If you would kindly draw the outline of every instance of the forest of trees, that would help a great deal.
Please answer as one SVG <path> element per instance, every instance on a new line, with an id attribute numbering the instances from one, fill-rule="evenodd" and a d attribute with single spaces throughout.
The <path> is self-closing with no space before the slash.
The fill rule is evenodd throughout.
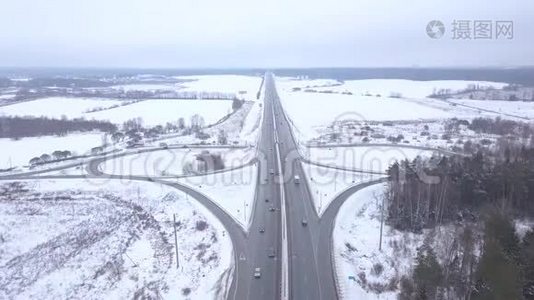
<path id="1" fill-rule="evenodd" d="M 110 122 L 102 121 L 79 119 L 51 119 L 42 117 L 38 118 L 28 117 L 0 117 L 0 138 L 12 138 L 16 139 L 26 137 L 32 137 L 50 135 L 65 135 L 71 132 L 84 132 L 96 130 L 104 132 L 113 132 L 117 130 L 116 126 Z"/>
<path id="2" fill-rule="evenodd" d="M 528 137 L 534 133 L 529 123 L 513 121 L 514 120 L 504 120 L 500 118 L 493 119 L 489 118 L 474 118 L 468 126 L 468 128 L 478 133 L 485 133 L 501 135 L 513 135 L 525 137 Z"/>
<path id="3" fill-rule="evenodd" d="M 458 231 L 454 236 L 452 242 L 439 240 L 432 242 L 427 241 L 420 247 L 411 273 L 401 279 L 399 299 L 534 299 L 534 227 L 521 238 L 516 231 L 513 219 L 534 217 L 534 150 L 531 146 L 532 134 L 530 124 L 498 119 L 480 119 L 472 120 L 468 127 L 477 132 L 525 138 L 521 144 L 503 136 L 491 148 L 475 150 L 467 156 L 433 157 L 429 159 L 417 158 L 412 161 L 405 160 L 393 164 L 388 171 L 390 178 L 386 194 L 386 221 L 395 228 L 402 231 L 420 232 L 424 229 L 431 229 L 437 226 L 454 223 Z M 432 231 L 425 231 L 427 239 Z M 440 249 L 439 258 L 435 249 Z"/>
<path id="4" fill-rule="evenodd" d="M 480 256 L 477 260 L 476 239 L 470 227 L 465 227 L 447 249 L 447 256 L 440 261 L 429 243 L 425 242 L 419 249 L 412 273 L 402 278 L 400 282 L 399 300 L 420 299 L 463 299 L 486 300 L 521 299 L 534 299 L 534 230 L 528 231 L 521 240 L 517 234 L 513 223 L 507 215 L 497 210 L 492 210 L 485 217 L 483 237 Z"/>
<path id="5" fill-rule="evenodd" d="M 534 150 L 523 147 L 518 150 L 512 150 L 508 148 L 502 151 L 504 156 L 500 157 L 486 155 L 479 152 L 469 157 L 442 157 L 430 168 L 428 162 L 418 158 L 411 162 L 405 160 L 392 165 L 388 171 L 390 178 L 389 187 L 386 195 L 388 199 L 388 220 L 395 228 L 403 230 L 418 231 L 435 225 L 466 218 L 476 219 L 478 210 L 487 206 L 497 206 L 517 214 L 528 215 L 534 215 Z"/>

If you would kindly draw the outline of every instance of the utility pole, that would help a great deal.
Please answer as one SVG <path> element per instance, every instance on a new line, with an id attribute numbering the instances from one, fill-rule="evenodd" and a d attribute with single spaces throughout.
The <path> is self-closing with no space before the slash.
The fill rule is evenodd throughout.
<path id="1" fill-rule="evenodd" d="M 383 213 L 384 207 L 384 196 L 382 196 L 381 214 L 380 234 L 379 245 L 379 251 L 381 251 L 382 239 L 383 227 L 384 217 Z"/>
<path id="2" fill-rule="evenodd" d="M 178 270 L 179 266 L 179 259 L 178 246 L 177 241 L 176 224 L 176 218 L 174 213 L 173 215 L 173 223 L 174 233 L 175 241 L 176 259 L 176 267 Z"/>

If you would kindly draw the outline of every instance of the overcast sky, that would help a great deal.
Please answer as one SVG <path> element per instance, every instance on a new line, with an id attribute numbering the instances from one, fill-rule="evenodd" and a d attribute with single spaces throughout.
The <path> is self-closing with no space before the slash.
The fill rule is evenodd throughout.
<path id="1" fill-rule="evenodd" d="M 489 1 L 485 0 L 412 0 L 408 1 L 388 0 L 109 0 L 3 0 L 0 6 L 0 66 L 113 67 L 193 68 L 198 67 L 230 68 L 247 67 L 327 67 L 474 66 L 513 66 L 534 65 L 534 0 Z M 453 20 L 509 20 L 514 22 L 514 39 L 452 40 L 452 24 Z M 431 39 L 425 34 L 426 24 L 432 20 L 440 20 L 446 25 L 445 35 L 440 39 Z"/>

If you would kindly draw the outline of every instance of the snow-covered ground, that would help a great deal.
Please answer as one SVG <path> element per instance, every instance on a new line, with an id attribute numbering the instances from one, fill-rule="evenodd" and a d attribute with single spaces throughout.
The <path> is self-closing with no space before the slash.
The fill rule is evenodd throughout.
<path id="1" fill-rule="evenodd" d="M 493 134 L 479 133 L 469 129 L 465 124 L 456 123 L 457 126 L 450 125 L 457 121 L 447 120 L 426 121 L 382 122 L 360 122 L 344 121 L 333 124 L 320 130 L 320 135 L 308 143 L 312 145 L 334 146 L 342 144 L 347 145 L 357 144 L 361 145 L 370 144 L 388 144 L 392 147 L 406 148 L 415 146 L 420 147 L 437 148 L 450 151 L 457 152 L 463 148 L 465 142 L 470 141 L 478 145 L 483 140 L 490 140 L 493 144 L 502 136 Z M 305 153 L 307 148 L 303 147 Z"/>
<path id="2" fill-rule="evenodd" d="M 306 174 L 309 188 L 313 198 L 316 210 L 319 216 L 325 211 L 332 201 L 338 195 L 349 187 L 365 182 L 378 179 L 385 176 L 379 175 L 339 170 L 317 166 L 312 164 L 302 163 L 302 166 Z"/>
<path id="3" fill-rule="evenodd" d="M 184 175 L 184 166 L 195 161 L 197 156 L 204 150 L 196 149 L 167 149 L 123 156 L 105 161 L 100 167 L 101 171 L 106 174 L 121 175 L 160 176 L 175 176 Z M 224 162 L 225 168 L 232 168 L 244 165 L 250 162 L 256 155 L 254 148 L 247 148 L 243 149 L 206 149 L 211 153 L 216 154 L 220 154 Z"/>
<path id="4" fill-rule="evenodd" d="M 32 116 L 36 117 L 43 116 L 51 118 L 60 118 L 65 115 L 68 119 L 79 118 L 102 120 L 106 120 L 116 124 L 121 124 L 126 121 L 135 118 L 141 118 L 145 126 L 165 125 L 168 122 L 176 122 L 179 118 L 183 117 L 188 125 L 192 115 L 198 114 L 204 118 L 206 125 L 214 123 L 232 111 L 232 101 L 228 100 L 205 100 L 153 99 L 111 109 L 88 113 L 87 110 L 103 107 L 110 107 L 122 102 L 114 100 L 99 100 L 76 98 L 45 98 L 36 100 L 0 107 L 0 114 L 7 116 Z"/>
<path id="5" fill-rule="evenodd" d="M 407 148 L 403 148 L 392 146 L 378 146 L 374 147 L 371 146 L 367 147 L 343 147 L 321 148 L 309 148 L 309 159 L 314 162 L 322 164 L 352 169 L 376 172 L 386 172 L 390 165 L 395 162 L 407 159 L 411 161 L 418 156 L 425 157 L 429 157 L 433 155 L 432 151 Z"/>
<path id="6" fill-rule="evenodd" d="M 87 114 L 87 118 L 99 120 L 107 120 L 113 123 L 120 124 L 128 120 L 135 118 L 141 118 L 144 126 L 164 125 L 168 122 L 176 122 L 180 117 L 184 118 L 188 125 L 192 115 L 198 114 L 204 118 L 206 125 L 214 123 L 232 111 L 232 101 L 226 100 L 177 100 L 155 99 L 140 102 L 133 104 L 119 107 L 109 110 L 101 111 Z"/>
<path id="7" fill-rule="evenodd" d="M 179 191 L 159 184 L 132 182 L 122 182 L 92 179 L 91 181 L 71 180 L 49 180 L 6 182 L 0 183 L 0 255 L 0 298 L 11 299 L 45 298 L 124 299 L 151 297 L 169 299 L 202 299 L 222 297 L 231 281 L 233 259 L 231 242 L 222 225 L 207 209 L 186 197 Z M 173 214 L 175 214 L 178 240 L 179 264 L 177 268 L 174 243 Z"/>
<path id="8" fill-rule="evenodd" d="M 471 107 L 478 108 L 484 110 L 489 110 L 497 112 L 501 114 L 505 114 L 504 118 L 510 118 L 505 115 L 516 116 L 525 118 L 530 120 L 534 119 L 534 102 L 514 101 L 492 100 L 479 100 L 459 99 L 457 100 L 450 100 L 451 102 Z"/>
<path id="9" fill-rule="evenodd" d="M 53 136 L 33 137 L 23 138 L 19 140 L 15 140 L 4 138 L 0 138 L 0 151 L 2 154 L 0 162 L 0 169 L 6 169 L 12 167 L 28 165 L 30 159 L 46 154 L 50 155 L 57 150 L 63 151 L 68 150 L 75 154 L 81 155 L 89 153 L 91 148 L 102 145 L 103 137 L 103 133 L 82 133 L 78 134 L 70 134 L 66 136 Z"/>
<path id="10" fill-rule="evenodd" d="M 329 88 L 334 86 L 338 86 L 343 84 L 342 82 L 334 79 L 312 79 L 305 77 L 298 78 L 294 77 L 276 77 L 276 82 L 278 91 L 292 91 L 295 89 L 301 89 L 311 88 L 315 89 L 323 87 L 327 87 Z"/>
<path id="11" fill-rule="evenodd" d="M 231 75 L 194 75 L 192 76 L 178 76 L 177 79 L 193 80 L 182 83 L 183 91 L 206 92 L 213 92 L 235 94 L 240 99 L 252 101 L 255 101 L 263 77 L 257 76 Z"/>
<path id="12" fill-rule="evenodd" d="M 170 145 L 173 144 L 191 144 L 195 143 L 218 144 L 219 140 L 219 134 L 223 131 L 227 139 L 228 145 L 255 146 L 261 129 L 261 124 L 263 109 L 260 102 L 256 102 L 246 101 L 240 109 L 236 111 L 220 122 L 213 126 L 203 129 L 203 133 L 207 133 L 210 137 L 204 140 L 200 140 L 193 135 L 177 136 L 166 138 L 163 136 L 151 145 L 157 146 L 160 142 L 164 142 Z"/>
<path id="13" fill-rule="evenodd" d="M 256 163 L 254 165 L 227 172 L 218 173 L 201 176 L 188 177 L 177 179 L 178 182 L 193 188 L 206 196 L 224 210 L 242 226 L 247 231 L 250 223 L 252 210 L 255 197 L 255 193 L 257 182 L 257 176 L 258 168 Z"/>
<path id="14" fill-rule="evenodd" d="M 85 112 L 92 109 L 110 107 L 114 105 L 120 105 L 121 101 L 106 99 L 89 99 L 70 97 L 52 97 L 50 98 L 44 98 L 1 107 L 0 108 L 0 115 L 13 116 L 28 116 L 39 117 L 41 116 L 58 119 L 65 115 L 68 118 L 77 118 L 85 116 Z M 91 119 L 92 114 L 88 114 L 85 118 Z"/>
<path id="15" fill-rule="evenodd" d="M 71 167 L 53 171 L 45 172 L 34 175 L 32 175 L 36 177 L 41 176 L 67 176 L 65 175 L 72 176 L 77 176 L 90 175 L 87 171 L 86 165 L 79 165 L 77 166 Z M 88 160 L 83 160 L 86 161 Z"/>
<path id="16" fill-rule="evenodd" d="M 160 90 L 169 91 L 178 91 L 182 88 L 180 84 L 179 83 L 175 84 L 171 83 L 141 83 L 137 84 L 128 84 L 112 86 L 111 88 L 124 91 L 126 92 L 133 91 L 156 91 Z"/>
<path id="17" fill-rule="evenodd" d="M 298 138 L 305 142 L 318 136 L 321 130 L 333 123 L 345 120 L 352 120 L 364 122 L 375 121 L 439 120 L 454 118 L 495 117 L 499 116 L 503 113 L 512 114 L 512 116 L 501 115 L 506 118 L 514 118 L 513 113 L 521 116 L 534 117 L 534 104 L 524 102 L 504 108 L 502 101 L 488 101 L 481 103 L 483 101 L 453 100 L 468 104 L 473 107 L 452 104 L 438 99 L 425 98 L 440 89 L 463 90 L 470 85 L 489 86 L 501 88 L 505 83 L 468 81 L 422 81 L 381 79 L 348 81 L 340 85 L 324 80 L 318 83 L 312 80 L 293 80 L 286 78 L 277 78 L 277 84 L 281 100 L 288 117 L 293 121 Z M 313 87 L 314 92 L 294 91 L 294 87 L 311 86 L 321 86 L 321 84 L 328 87 Z M 394 98 L 390 97 L 392 93 L 401 93 L 403 98 Z M 332 93 L 324 93 L 330 90 Z M 484 109 L 480 110 L 477 106 Z"/>
<path id="18" fill-rule="evenodd" d="M 261 124 L 263 117 L 263 104 L 259 102 L 255 102 L 251 108 L 248 114 L 244 120 L 243 128 L 241 130 L 239 137 L 240 137 L 240 141 L 246 144 L 256 144 L 258 140 L 258 135 L 261 129 Z"/>
<path id="19" fill-rule="evenodd" d="M 369 79 L 367 80 L 350 80 L 344 81 L 342 85 L 338 86 L 319 88 L 320 91 L 330 90 L 336 92 L 349 92 L 362 95 L 368 94 L 388 97 L 393 94 L 399 94 L 403 97 L 410 98 L 425 98 L 437 92 L 441 89 L 449 90 L 455 92 L 465 90 L 470 85 L 479 86 L 479 88 L 486 88 L 490 87 L 497 88 L 501 88 L 508 85 L 507 83 L 480 81 L 450 80 L 424 81 L 419 81 L 399 79 Z"/>

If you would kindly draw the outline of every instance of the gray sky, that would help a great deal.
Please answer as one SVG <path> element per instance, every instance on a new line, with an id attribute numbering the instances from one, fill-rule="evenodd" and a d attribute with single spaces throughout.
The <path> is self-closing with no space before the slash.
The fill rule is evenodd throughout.
<path id="1" fill-rule="evenodd" d="M 324 67 L 333 66 L 360 67 L 433 66 L 511 66 L 534 65 L 534 0 L 489 1 L 485 0 L 412 0 L 408 1 L 390 0 L 133 0 L 2 0 L 0 18 L 0 66 L 115 67 L 189 68 L 194 67 Z M 514 38 L 510 40 L 452 40 L 452 24 L 453 20 L 514 20 Z M 434 19 L 443 21 L 447 30 L 441 39 L 430 39 L 425 32 L 427 23 Z"/>

